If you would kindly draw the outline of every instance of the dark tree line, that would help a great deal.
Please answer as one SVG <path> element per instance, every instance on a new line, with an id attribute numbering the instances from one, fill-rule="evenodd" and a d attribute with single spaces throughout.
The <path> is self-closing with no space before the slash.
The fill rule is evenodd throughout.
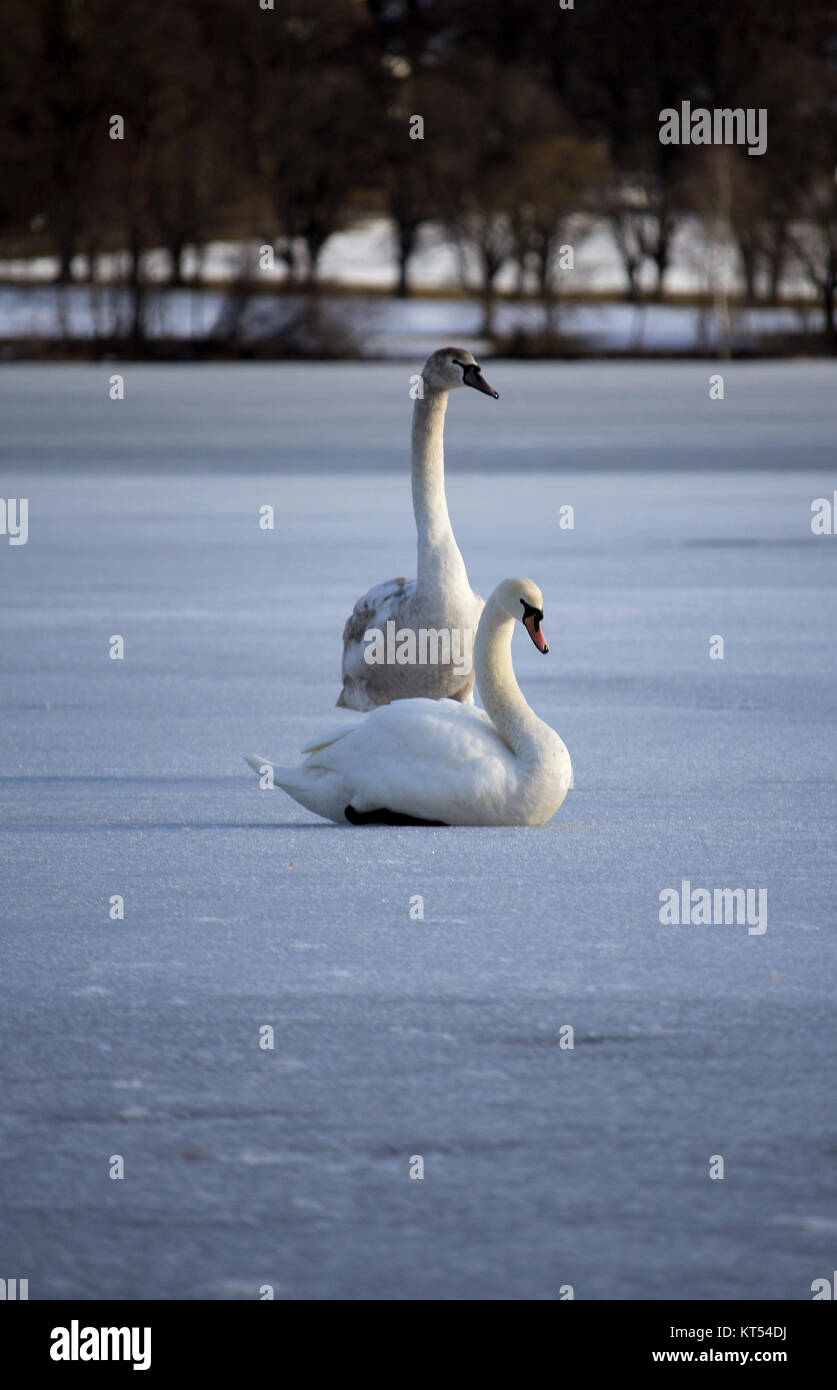
<path id="1" fill-rule="evenodd" d="M 0 52 L 0 257 L 52 254 L 61 280 L 97 278 L 116 253 L 134 305 L 126 332 L 138 343 L 144 330 L 147 251 L 165 249 L 170 284 L 201 277 L 202 252 L 213 239 L 271 246 L 292 281 L 314 296 L 322 249 L 334 232 L 373 212 L 392 219 L 398 267 L 397 293 L 409 293 L 411 261 L 423 226 L 440 224 L 462 250 L 463 280 L 483 298 L 488 331 L 499 273 L 513 266 L 520 287 L 534 289 L 550 312 L 560 284 L 560 247 L 592 217 L 604 219 L 622 262 L 627 298 L 664 293 L 676 226 L 686 214 L 724 224 L 736 248 L 740 278 L 749 302 L 777 302 L 791 275 L 804 277 L 822 304 L 832 341 L 837 347 L 837 14 L 832 0 L 809 0 L 787 6 L 768 0 L 680 0 L 673 7 L 651 0 L 579 0 L 573 9 L 543 0 L 273 0 L 193 0 L 4 0 Z M 768 152 L 755 158 L 742 147 L 665 146 L 659 142 L 659 111 L 685 100 L 700 106 L 768 109 Z M 124 120 L 124 139 L 111 139 L 113 116 Z M 254 268 L 242 262 L 242 285 Z"/>

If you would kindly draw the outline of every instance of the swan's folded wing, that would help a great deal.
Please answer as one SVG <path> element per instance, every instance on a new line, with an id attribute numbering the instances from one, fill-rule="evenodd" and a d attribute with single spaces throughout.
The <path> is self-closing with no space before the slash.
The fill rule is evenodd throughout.
<path id="1" fill-rule="evenodd" d="M 312 765 L 325 766 L 339 774 L 346 786 L 352 788 L 351 804 L 359 811 L 383 808 L 453 824 L 471 817 L 483 806 L 489 824 L 493 807 L 508 793 L 509 777 L 515 775 L 514 757 L 484 711 L 449 700 L 414 699 L 381 707 L 341 738 L 318 750 L 310 759 Z"/>
<path id="2" fill-rule="evenodd" d="M 332 746 L 364 722 L 365 714 L 353 712 L 346 716 L 341 726 L 337 726 L 325 733 L 318 736 L 316 740 L 302 748 L 302 753 L 310 755 Z"/>
<path id="3" fill-rule="evenodd" d="M 363 641 L 365 632 L 372 627 L 382 629 L 389 618 L 396 618 L 413 596 L 415 589 L 415 580 L 400 577 L 378 584 L 372 588 L 357 601 L 345 626 L 343 635 L 344 649 Z"/>
<path id="4" fill-rule="evenodd" d="M 368 665 L 365 658 L 369 649 L 365 637 L 367 632 L 387 633 L 387 622 L 394 621 L 401 627 L 402 616 L 408 609 L 415 592 L 415 581 L 400 577 L 375 586 L 359 599 L 344 627 L 342 665 L 341 670 L 343 685 L 337 704 L 343 707 L 369 712 L 392 696 L 379 694 L 380 675 L 376 678 L 375 667 Z"/>

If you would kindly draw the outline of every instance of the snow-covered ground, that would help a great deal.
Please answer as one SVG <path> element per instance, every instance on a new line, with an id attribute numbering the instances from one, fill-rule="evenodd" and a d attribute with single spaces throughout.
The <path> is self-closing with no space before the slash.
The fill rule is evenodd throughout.
<path id="1" fill-rule="evenodd" d="M 109 401 L 107 367 L 6 367 L 0 375 L 0 494 L 30 499 L 27 545 L 0 544 L 3 727 L 0 784 L 3 943 L 0 1276 L 29 1278 L 30 1298 L 256 1298 L 267 1283 L 279 1298 L 554 1299 L 565 1284 L 580 1298 L 810 1299 L 810 1282 L 833 1271 L 837 1239 L 835 799 L 834 740 L 837 537 L 811 534 L 811 502 L 837 489 L 834 364 L 724 365 L 725 401 L 708 399 L 709 364 L 527 366 L 496 361 L 485 369 L 501 400 L 461 391 L 448 409 L 448 499 L 473 583 L 485 594 L 504 574 L 529 573 L 545 591 L 548 659 L 517 638 L 517 675 L 534 708 L 560 731 L 574 759 L 575 787 L 551 824 L 539 830 L 343 829 L 320 822 L 279 793 L 262 792 L 240 755 L 252 750 L 286 760 L 335 713 L 342 620 L 368 584 L 414 567 L 407 464 L 408 368 L 399 366 L 125 367 L 126 400 Z M 686 880 L 696 887 L 766 889 L 768 927 L 660 925 L 659 893 Z M 111 635 L 125 637 L 125 660 L 108 659 Z M 275 530 L 258 528 L 262 505 L 275 507 Z M 107 915 L 114 894 L 125 898 L 124 922 Z M 258 1047 L 264 1024 L 276 1028 L 273 1051 Z M 124 1157 L 124 1180 L 108 1178 L 111 1156 Z M 412 1155 L 424 1157 L 424 1180 L 409 1178 Z M 710 638 L 721 636 L 725 659 L 710 660 Z M 574 507 L 574 530 L 558 526 L 564 505 Z"/>

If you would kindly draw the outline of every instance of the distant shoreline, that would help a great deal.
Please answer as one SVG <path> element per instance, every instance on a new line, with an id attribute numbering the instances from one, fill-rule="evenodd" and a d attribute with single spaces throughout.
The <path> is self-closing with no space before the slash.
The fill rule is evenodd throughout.
<path id="1" fill-rule="evenodd" d="M 770 305 L 750 306 L 732 297 L 722 318 L 709 296 L 687 291 L 633 301 L 589 288 L 545 302 L 533 295 L 498 292 L 490 302 L 460 290 L 417 292 L 406 298 L 354 285 L 318 286 L 315 294 L 280 286 L 144 286 L 139 306 L 128 286 L 0 282 L 0 360 L 49 361 L 144 360 L 148 361 L 289 360 L 404 360 L 424 355 L 442 340 L 470 342 L 482 355 L 531 360 L 635 359 L 728 357 L 741 359 L 831 355 L 831 346 L 823 331 L 823 312 L 815 303 L 797 298 Z"/>

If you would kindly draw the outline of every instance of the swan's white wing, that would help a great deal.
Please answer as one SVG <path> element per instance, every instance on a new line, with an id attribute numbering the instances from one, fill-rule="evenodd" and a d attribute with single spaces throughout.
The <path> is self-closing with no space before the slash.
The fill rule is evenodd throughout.
<path id="1" fill-rule="evenodd" d="M 315 741 L 303 747 L 302 752 L 306 754 L 313 754 L 332 745 L 342 738 L 353 729 L 364 723 L 364 717 L 360 712 L 347 715 L 342 724 L 318 736 Z"/>
<path id="2" fill-rule="evenodd" d="M 379 707 L 355 728 L 345 731 L 310 754 L 304 767 L 334 774 L 350 794 L 349 800 L 356 811 L 384 809 L 449 824 L 494 824 L 518 777 L 514 757 L 484 711 L 449 700 L 413 699 Z"/>

